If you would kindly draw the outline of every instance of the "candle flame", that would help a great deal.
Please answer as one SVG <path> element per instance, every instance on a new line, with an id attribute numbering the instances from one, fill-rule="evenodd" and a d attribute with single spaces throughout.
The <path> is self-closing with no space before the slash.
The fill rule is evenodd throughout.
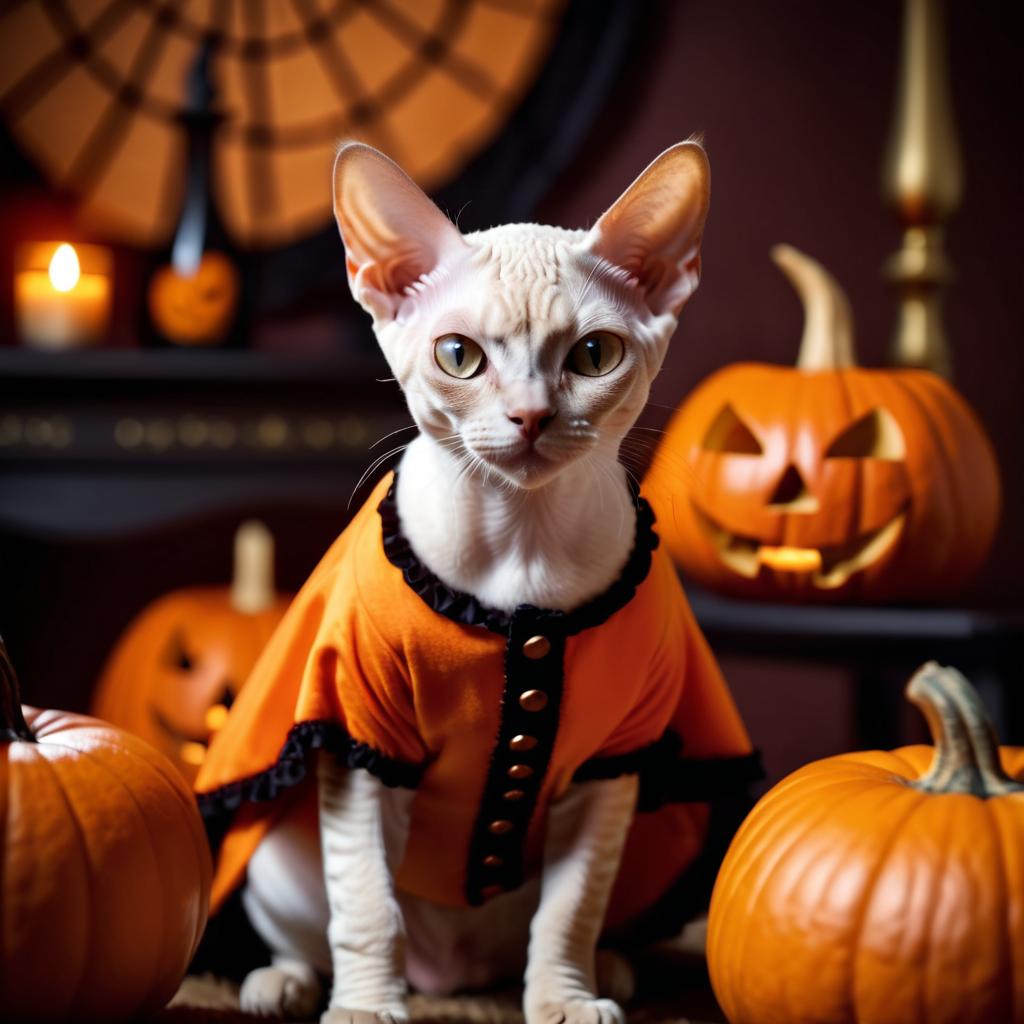
<path id="1" fill-rule="evenodd" d="M 62 243 L 55 251 L 49 265 L 49 277 L 54 289 L 60 292 L 67 292 L 74 288 L 80 277 L 80 268 L 78 256 L 73 246 L 67 243 Z"/>

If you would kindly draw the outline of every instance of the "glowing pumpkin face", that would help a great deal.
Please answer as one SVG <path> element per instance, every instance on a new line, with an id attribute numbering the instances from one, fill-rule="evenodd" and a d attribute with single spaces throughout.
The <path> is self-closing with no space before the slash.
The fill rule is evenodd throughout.
<path id="1" fill-rule="evenodd" d="M 242 614 L 233 607 L 227 588 L 195 588 L 172 593 L 153 603 L 131 624 L 116 647 L 103 674 L 92 712 L 144 739 L 167 756 L 190 782 L 194 779 L 213 733 L 221 726 L 234 699 L 288 604 L 283 597 L 259 614 Z"/>
<path id="2" fill-rule="evenodd" d="M 289 598 L 273 593 L 273 541 L 263 525 L 251 522 L 242 526 L 235 541 L 235 579 L 232 587 L 200 587 L 173 592 L 155 601 L 131 623 L 115 647 L 102 674 L 93 703 L 92 713 L 142 738 L 168 757 L 190 783 L 194 780 L 213 734 L 221 727 L 233 701 L 288 606 Z"/>
<path id="3" fill-rule="evenodd" d="M 154 276 L 149 287 L 149 311 L 154 324 L 169 341 L 184 345 L 208 344 L 221 340 L 230 326 L 238 300 L 239 278 L 235 266 L 223 253 L 211 251 L 203 254 L 198 269 L 191 275 L 182 274 L 172 266 L 162 267 Z"/>
<path id="4" fill-rule="evenodd" d="M 994 533 L 999 511 L 998 475 L 991 447 L 970 408 L 946 382 L 927 372 L 912 370 L 864 370 L 852 365 L 852 339 L 843 296 L 821 267 L 791 249 L 776 256 L 801 287 L 826 293 L 808 298 L 808 330 L 797 369 L 748 363 L 725 368 L 698 387 L 673 418 L 647 481 L 664 540 L 686 572 L 710 586 L 744 596 L 811 600 L 925 597 L 955 589 L 981 565 Z"/>

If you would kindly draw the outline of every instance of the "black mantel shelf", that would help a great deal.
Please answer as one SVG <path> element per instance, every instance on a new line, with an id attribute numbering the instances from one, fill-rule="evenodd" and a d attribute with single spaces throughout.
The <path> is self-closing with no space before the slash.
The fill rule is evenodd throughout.
<path id="1" fill-rule="evenodd" d="M 59 538 L 71 543 L 170 527 L 177 522 L 238 510 L 276 507 L 333 509 L 343 516 L 356 483 L 375 456 L 392 446 L 373 447 L 375 441 L 411 423 L 402 396 L 383 359 L 374 351 L 319 358 L 280 355 L 248 350 L 84 350 L 51 353 L 0 347 L 0 531 L 14 535 Z"/>
<path id="2" fill-rule="evenodd" d="M 9 346 L 0 346 L 0 387 L 6 382 L 54 382 L 116 380 L 131 382 L 222 382 L 226 384 L 253 382 L 283 383 L 332 382 L 337 383 L 370 382 L 389 376 L 385 362 L 375 355 L 295 356 L 247 350 L 211 349 L 88 349 L 54 352 L 37 351 Z"/>

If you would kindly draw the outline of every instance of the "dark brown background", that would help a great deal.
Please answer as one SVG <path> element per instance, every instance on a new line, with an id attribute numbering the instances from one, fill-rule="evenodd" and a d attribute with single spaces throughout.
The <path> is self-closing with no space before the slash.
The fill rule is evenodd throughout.
<path id="1" fill-rule="evenodd" d="M 669 0 L 645 4 L 640 36 L 609 107 L 540 210 L 540 219 L 569 226 L 589 225 L 660 149 L 699 130 L 706 137 L 713 173 L 712 213 L 705 239 L 703 284 L 685 311 L 646 421 L 656 425 L 695 383 L 724 363 L 752 359 L 792 363 L 801 331 L 801 314 L 796 297 L 767 256 L 771 244 L 786 240 L 822 261 L 846 287 L 856 315 L 859 355 L 866 366 L 883 361 L 895 306 L 881 279 L 880 264 L 899 244 L 899 227 L 879 199 L 880 166 L 892 105 L 902 5 L 893 0 L 835 4 L 813 0 Z M 1023 453 L 1021 232 L 1021 32 L 1011 19 L 1015 4 L 958 2 L 950 5 L 953 92 L 966 172 L 966 200 L 950 224 L 948 248 L 959 277 L 946 302 L 958 386 L 977 409 L 996 443 L 1006 487 L 1004 518 L 994 555 L 971 597 L 983 605 L 1020 605 L 1024 542 L 1017 528 L 1024 511 L 1024 486 L 1017 468 Z M 188 535 L 127 539 L 111 554 L 94 546 L 48 546 L 33 538 L 3 584 L 15 591 L 1 606 L 0 631 L 41 671 L 58 661 L 48 623 L 28 622 L 20 610 L 27 598 L 41 608 L 48 598 L 79 609 L 78 624 L 64 642 L 81 645 L 84 677 L 98 669 L 113 620 L 128 614 L 103 612 L 103 591 L 116 587 L 139 605 L 169 586 L 225 578 L 227 541 L 235 519 L 188 525 Z M 765 748 L 772 777 L 808 759 L 855 745 L 852 683 L 845 673 L 783 661 L 767 663 L 732 656 L 725 666 L 758 744 Z M 320 513 L 305 522 L 293 511 L 269 517 L 282 540 L 280 573 L 284 587 L 298 587 L 329 539 L 337 517 Z M 22 206 L 20 196 L 7 194 L 3 206 L 10 214 Z M 17 572 L 29 563 L 41 568 L 30 578 Z M 47 687 L 34 682 L 33 697 L 45 699 Z M 144 559 L 148 578 L 140 583 L 136 567 Z"/>

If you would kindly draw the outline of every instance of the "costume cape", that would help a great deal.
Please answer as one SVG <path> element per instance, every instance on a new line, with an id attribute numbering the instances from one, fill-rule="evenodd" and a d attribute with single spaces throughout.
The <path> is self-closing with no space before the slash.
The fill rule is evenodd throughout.
<path id="1" fill-rule="evenodd" d="M 419 561 L 401 531 L 392 475 L 382 481 L 304 584 L 210 747 L 196 785 L 201 807 L 219 841 L 213 900 L 215 910 L 241 881 L 254 848 L 285 807 L 315 783 L 310 761 L 313 750 L 327 748 L 353 769 L 371 771 L 389 785 L 415 787 L 409 840 L 396 880 L 401 889 L 443 905 L 477 904 L 517 885 L 540 868 L 546 807 L 576 781 L 639 773 L 640 799 L 605 923 L 611 928 L 674 929 L 702 907 L 748 783 L 759 776 L 758 762 L 724 681 L 692 615 L 669 557 L 658 548 L 650 507 L 638 496 L 636 538 L 623 572 L 604 594 L 567 613 L 523 605 L 507 614 L 445 585 Z"/>

